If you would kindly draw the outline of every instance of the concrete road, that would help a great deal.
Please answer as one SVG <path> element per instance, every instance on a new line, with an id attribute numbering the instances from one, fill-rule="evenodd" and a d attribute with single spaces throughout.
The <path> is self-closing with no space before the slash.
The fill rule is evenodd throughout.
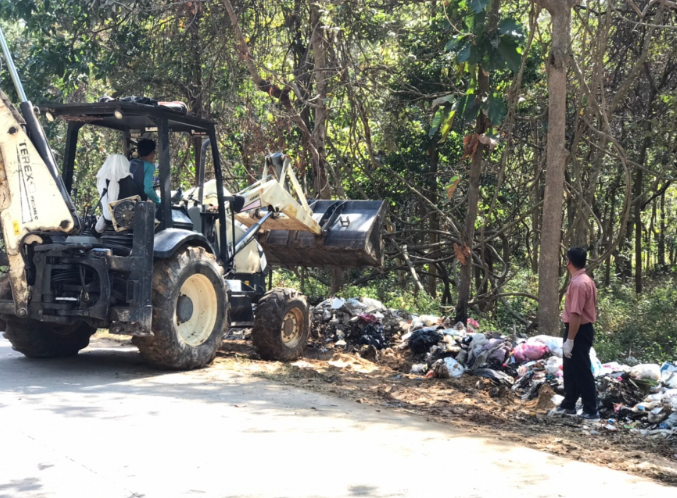
<path id="1" fill-rule="evenodd" d="M 675 490 L 629 475 L 548 455 L 521 446 L 465 434 L 420 418 L 307 392 L 213 368 L 189 373 L 158 372 L 145 365 L 134 348 L 122 346 L 92 347 L 73 359 L 30 361 L 12 350 L 3 338 L 0 342 L 0 497 L 128 498 L 217 497 L 420 497 L 634 497 L 675 497 Z"/>

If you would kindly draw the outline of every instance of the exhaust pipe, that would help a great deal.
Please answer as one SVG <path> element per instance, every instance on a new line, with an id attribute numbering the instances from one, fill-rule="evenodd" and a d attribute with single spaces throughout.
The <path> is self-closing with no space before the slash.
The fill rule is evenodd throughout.
<path id="1" fill-rule="evenodd" d="M 32 103 L 28 100 L 14 63 L 3 32 L 0 26 L 0 44 L 7 66 L 9 72 L 20 100 L 20 106 L 21 113 L 24 119 L 27 133 L 32 142 L 51 174 L 63 198 L 66 203 L 75 223 L 75 227 L 79 229 L 81 224 L 71 198 L 66 188 L 43 129 L 39 122 L 34 110 Z"/>

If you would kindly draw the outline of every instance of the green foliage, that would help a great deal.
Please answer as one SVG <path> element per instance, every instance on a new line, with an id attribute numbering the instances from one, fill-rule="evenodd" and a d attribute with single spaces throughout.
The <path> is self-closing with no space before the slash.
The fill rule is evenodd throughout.
<path id="1" fill-rule="evenodd" d="M 598 298 L 600 308 L 596 330 L 595 348 L 602 361 L 622 360 L 628 357 L 633 357 L 642 362 L 677 361 L 677 276 L 659 277 L 642 296 L 637 297 L 633 290 L 619 282 L 615 282 L 612 287 L 600 291 Z"/>

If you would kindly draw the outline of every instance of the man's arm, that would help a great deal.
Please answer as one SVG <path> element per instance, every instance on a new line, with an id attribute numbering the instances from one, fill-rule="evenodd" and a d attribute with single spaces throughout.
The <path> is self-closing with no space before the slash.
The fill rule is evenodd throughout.
<path id="1" fill-rule="evenodd" d="M 161 201 L 154 189 L 154 167 L 148 163 L 144 162 L 144 191 L 147 197 L 158 205 Z"/>
<path id="2" fill-rule="evenodd" d="M 579 330 L 581 322 L 581 315 L 578 313 L 572 312 L 570 315 L 569 327 L 568 332 L 568 337 L 567 335 L 568 340 L 574 341 L 577 334 Z"/>

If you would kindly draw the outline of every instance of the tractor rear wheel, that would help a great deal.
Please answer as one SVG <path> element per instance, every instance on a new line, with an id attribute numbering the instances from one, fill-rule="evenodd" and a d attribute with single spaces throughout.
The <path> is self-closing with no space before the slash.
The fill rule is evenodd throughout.
<path id="1" fill-rule="evenodd" d="M 133 337 L 133 342 L 148 361 L 158 367 L 177 370 L 189 370 L 204 367 L 213 361 L 225 331 L 228 306 L 226 289 L 221 270 L 214 256 L 201 247 L 186 247 L 167 260 L 158 260 L 154 263 L 152 305 L 153 303 L 152 337 Z"/>
<path id="2" fill-rule="evenodd" d="M 21 318 L 11 315 L 3 315 L 0 320 L 0 325 L 4 330 L 4 336 L 11 344 L 13 349 L 30 358 L 54 358 L 74 356 L 82 349 L 88 346 L 90 337 L 96 332 L 96 328 L 81 321 L 66 325 L 42 322 L 36 320 Z M 0 278 L 0 299 L 12 299 L 12 293 L 7 273 Z"/>
<path id="3" fill-rule="evenodd" d="M 310 328 L 309 309 L 306 298 L 296 290 L 287 288 L 276 288 L 265 294 L 257 303 L 254 325 L 252 332 L 253 344 L 260 357 L 267 360 L 290 361 L 298 359 L 304 351 L 308 340 Z"/>

